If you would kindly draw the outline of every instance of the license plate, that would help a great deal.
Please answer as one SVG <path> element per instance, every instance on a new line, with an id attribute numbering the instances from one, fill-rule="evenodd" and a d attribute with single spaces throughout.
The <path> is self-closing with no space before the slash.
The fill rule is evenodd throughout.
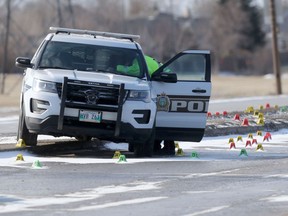
<path id="1" fill-rule="evenodd" d="M 96 111 L 90 111 L 84 110 L 80 110 L 79 113 L 79 121 L 89 122 L 100 123 L 102 119 L 102 112 Z"/>

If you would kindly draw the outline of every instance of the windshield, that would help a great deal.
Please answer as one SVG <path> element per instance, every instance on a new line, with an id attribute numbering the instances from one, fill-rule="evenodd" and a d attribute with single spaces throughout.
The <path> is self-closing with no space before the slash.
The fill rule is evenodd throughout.
<path id="1" fill-rule="evenodd" d="M 143 67 L 139 52 L 138 50 L 111 47 L 86 44 L 70 43 L 62 42 L 50 41 L 45 48 L 38 66 L 40 68 L 53 68 L 75 70 L 87 71 L 92 72 L 97 72 L 112 73 L 131 76 L 142 78 L 144 75 Z"/>

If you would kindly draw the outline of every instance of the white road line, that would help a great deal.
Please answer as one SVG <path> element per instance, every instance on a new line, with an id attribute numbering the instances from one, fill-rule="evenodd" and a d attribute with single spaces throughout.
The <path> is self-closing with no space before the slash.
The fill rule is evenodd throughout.
<path id="1" fill-rule="evenodd" d="M 280 178 L 288 178 L 288 174 L 274 174 L 276 175 L 271 175 L 264 177 L 267 178 L 273 178 L 277 177 Z"/>
<path id="2" fill-rule="evenodd" d="M 185 176 L 184 178 L 188 178 L 201 177 L 212 176 L 225 174 L 235 172 L 241 170 L 239 169 L 234 169 L 230 170 L 222 171 L 218 172 L 204 173 L 196 173 Z"/>
<path id="3" fill-rule="evenodd" d="M 196 216 L 205 214 L 209 213 L 216 212 L 229 207 L 230 206 L 218 206 L 220 207 L 216 207 L 201 211 L 186 215 L 184 216 Z"/>
<path id="4" fill-rule="evenodd" d="M 274 196 L 266 198 L 260 199 L 263 200 L 270 202 L 288 202 L 288 195 L 282 195 L 280 196 Z"/>
<path id="5" fill-rule="evenodd" d="M 8 116 L 6 117 L 0 117 L 0 123 L 13 122 L 17 121 L 19 118 L 19 116 Z"/>
<path id="6" fill-rule="evenodd" d="M 214 193 L 217 191 L 188 191 L 183 193 L 192 194 L 196 194 L 209 193 Z"/>
<path id="7" fill-rule="evenodd" d="M 109 203 L 104 204 L 100 205 L 91 206 L 83 207 L 77 209 L 73 209 L 73 211 L 84 211 L 100 209 L 113 207 L 125 205 L 129 205 L 143 203 L 150 202 L 154 201 L 169 198 L 167 197 L 148 197 L 144 198 L 141 198 L 129 200 L 122 201 Z"/>

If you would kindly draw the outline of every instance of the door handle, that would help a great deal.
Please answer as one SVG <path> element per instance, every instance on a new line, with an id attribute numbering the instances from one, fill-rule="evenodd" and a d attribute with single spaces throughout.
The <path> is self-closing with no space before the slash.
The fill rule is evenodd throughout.
<path id="1" fill-rule="evenodd" d="M 195 93 L 206 93 L 206 90 L 204 89 L 193 89 L 192 92 Z"/>

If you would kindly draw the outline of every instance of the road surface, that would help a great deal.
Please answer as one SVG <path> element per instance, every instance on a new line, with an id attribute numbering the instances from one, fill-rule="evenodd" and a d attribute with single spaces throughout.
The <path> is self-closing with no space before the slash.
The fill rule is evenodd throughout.
<path id="1" fill-rule="evenodd" d="M 7 215 L 118 215 L 187 215 L 191 216 L 206 215 L 231 215 L 235 216 L 250 215 L 256 216 L 287 215 L 288 211 L 288 146 L 287 129 L 279 132 L 272 133 L 272 140 L 263 142 L 263 136 L 253 135 L 257 142 L 251 146 L 244 147 L 249 139 L 247 135 L 243 136 L 243 141 L 236 142 L 237 135 L 233 135 L 237 149 L 231 149 L 228 141 L 231 136 L 206 138 L 200 143 L 179 142 L 179 146 L 182 150 L 175 156 L 166 156 L 156 155 L 152 158 L 135 159 L 127 150 L 128 146 L 124 143 L 118 145 L 111 143 L 95 140 L 88 143 L 80 143 L 72 139 L 53 139 L 45 137 L 40 137 L 40 146 L 24 150 L 0 151 L 0 215 Z M 17 110 L 6 112 L 0 112 L 0 146 L 5 144 L 5 140 L 15 140 L 17 121 Z M 230 111 L 241 106 L 253 105 L 253 100 L 237 102 L 233 101 L 212 102 L 210 106 L 210 112 L 226 110 Z M 276 101 L 264 98 L 260 105 L 267 103 L 280 105 L 286 98 L 280 97 Z M 126 162 L 111 158 L 117 149 L 126 157 Z M 263 150 L 256 151 L 258 144 L 262 144 Z M 20 160 L 22 155 L 24 161 Z"/>

